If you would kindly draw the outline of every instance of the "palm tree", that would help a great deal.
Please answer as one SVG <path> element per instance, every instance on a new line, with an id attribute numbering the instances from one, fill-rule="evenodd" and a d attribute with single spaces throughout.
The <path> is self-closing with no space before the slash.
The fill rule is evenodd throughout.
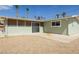
<path id="1" fill-rule="evenodd" d="M 19 13 L 18 8 L 19 10 L 19 5 L 15 5 L 16 11 L 16 17 L 19 17 Z"/>
<path id="2" fill-rule="evenodd" d="M 28 19 L 29 9 L 30 8 L 26 8 L 26 15 Z"/>
<path id="3" fill-rule="evenodd" d="M 66 12 L 63 12 L 62 15 L 62 17 L 65 17 L 66 16 Z"/>
<path id="4" fill-rule="evenodd" d="M 56 18 L 59 18 L 59 14 L 56 14 Z"/>

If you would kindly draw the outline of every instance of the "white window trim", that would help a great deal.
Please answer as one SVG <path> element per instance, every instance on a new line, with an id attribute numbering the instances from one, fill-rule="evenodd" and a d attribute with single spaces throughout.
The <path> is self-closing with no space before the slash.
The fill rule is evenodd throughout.
<path id="1" fill-rule="evenodd" d="M 61 27 L 61 20 L 57 20 L 60 22 L 60 26 L 52 26 L 52 22 L 58 22 L 56 21 L 52 21 L 51 23 L 51 27 Z"/>

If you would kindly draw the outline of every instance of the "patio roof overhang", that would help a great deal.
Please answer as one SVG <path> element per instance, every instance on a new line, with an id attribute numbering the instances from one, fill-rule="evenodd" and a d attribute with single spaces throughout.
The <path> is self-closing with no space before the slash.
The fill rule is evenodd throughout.
<path id="1" fill-rule="evenodd" d="M 45 22 L 45 20 L 36 20 L 24 18 L 17 17 L 19 18 L 11 17 L 0 17 L 1 19 L 0 20 L 4 20 L 8 19 L 17 20 L 27 21 L 31 21 L 40 22 Z"/>

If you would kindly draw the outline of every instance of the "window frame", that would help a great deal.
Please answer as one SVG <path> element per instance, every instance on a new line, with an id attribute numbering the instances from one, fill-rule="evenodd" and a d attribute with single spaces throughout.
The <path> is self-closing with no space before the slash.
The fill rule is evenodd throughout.
<path id="1" fill-rule="evenodd" d="M 61 27 L 61 20 L 57 20 L 59 21 L 52 21 L 51 23 L 51 27 L 57 27 Z M 53 26 L 52 23 L 53 22 L 60 22 L 60 25 L 59 26 L 55 25 Z"/>

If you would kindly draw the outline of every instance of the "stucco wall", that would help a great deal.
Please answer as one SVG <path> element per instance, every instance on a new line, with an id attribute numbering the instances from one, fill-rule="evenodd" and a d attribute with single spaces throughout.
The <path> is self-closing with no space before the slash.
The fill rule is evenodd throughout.
<path id="1" fill-rule="evenodd" d="M 58 21 L 56 20 L 52 20 L 48 22 L 45 22 L 44 25 L 44 32 L 52 33 L 57 34 L 68 34 L 68 32 L 67 28 L 68 30 L 67 21 L 62 19 L 63 20 L 58 20 L 61 21 L 61 27 L 53 27 L 52 25 L 52 21 Z"/>
<path id="2" fill-rule="evenodd" d="M 23 26 L 16 27 L 18 26 L 9 26 L 7 27 L 6 28 L 6 34 L 9 35 L 21 35 L 28 34 L 32 33 L 32 27 L 30 26 L 24 27 L 26 26 L 21 27 Z"/>
<path id="3" fill-rule="evenodd" d="M 39 26 L 40 30 L 40 33 L 43 33 L 43 26 Z"/>
<path id="4" fill-rule="evenodd" d="M 69 19 L 68 25 L 68 29 L 69 35 L 71 35 L 78 34 L 79 32 L 79 20 L 77 19 Z"/>
<path id="5" fill-rule="evenodd" d="M 31 34 L 32 32 L 32 27 L 30 26 L 18 26 L 20 27 L 14 26 L 9 26 L 7 27 L 6 28 L 6 35 L 22 35 Z M 43 27 L 39 26 L 41 27 L 39 29 L 41 34 L 43 31 Z"/>

